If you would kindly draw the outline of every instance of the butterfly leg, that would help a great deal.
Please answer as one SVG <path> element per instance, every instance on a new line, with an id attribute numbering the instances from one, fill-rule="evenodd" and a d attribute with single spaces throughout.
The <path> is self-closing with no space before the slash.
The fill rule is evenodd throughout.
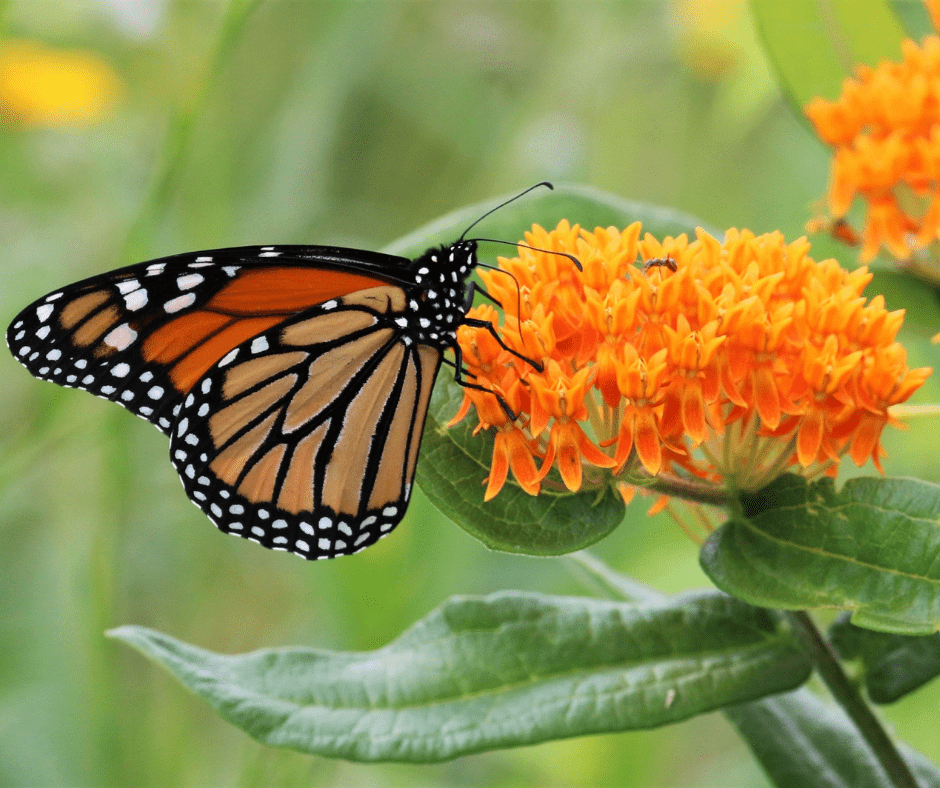
<path id="1" fill-rule="evenodd" d="M 464 318 L 462 324 L 487 330 L 497 342 L 501 348 L 514 356 L 530 365 L 538 372 L 542 372 L 544 368 L 542 364 L 521 354 L 513 349 L 507 346 L 499 335 L 491 322 L 479 319 L 471 318 Z"/>
<path id="2" fill-rule="evenodd" d="M 476 318 L 464 317 L 460 324 L 486 329 L 498 343 L 501 348 L 533 367 L 537 372 L 542 372 L 544 368 L 542 364 L 521 354 L 506 345 L 491 322 Z M 475 294 L 479 292 L 501 308 L 501 304 L 481 287 L 477 286 L 472 280 L 467 287 L 467 296 L 464 306 L 465 313 L 471 308 Z"/>
<path id="3" fill-rule="evenodd" d="M 511 408 L 505 400 L 497 393 L 486 387 L 468 381 L 465 376 L 473 377 L 472 373 L 466 370 L 463 364 L 462 353 L 459 346 L 456 342 L 451 346 L 455 355 L 455 372 L 454 379 L 457 384 L 464 388 L 468 388 L 491 394 L 496 398 L 499 404 L 511 421 L 515 421 L 518 415 Z"/>

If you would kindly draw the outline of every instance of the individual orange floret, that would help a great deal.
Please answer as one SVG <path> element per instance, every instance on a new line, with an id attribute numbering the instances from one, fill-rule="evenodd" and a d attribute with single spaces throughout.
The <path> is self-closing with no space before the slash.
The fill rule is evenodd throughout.
<path id="1" fill-rule="evenodd" d="M 618 388 L 624 400 L 622 417 L 617 435 L 616 472 L 620 474 L 635 448 L 637 457 L 647 472 L 655 477 L 663 467 L 663 447 L 659 429 L 658 416 L 662 411 L 662 404 L 665 398 L 665 383 L 667 376 L 668 351 L 664 348 L 657 352 L 648 360 L 641 359 L 632 344 L 623 347 L 621 363 L 617 371 Z"/>
<path id="2" fill-rule="evenodd" d="M 559 471 L 563 481 L 569 490 L 576 491 L 581 488 L 582 472 L 582 460 L 598 467 L 609 468 L 614 466 L 614 460 L 602 452 L 587 436 L 579 425 L 578 420 L 583 420 L 585 408 L 583 401 L 587 393 L 592 371 L 588 368 L 582 369 L 570 377 L 562 373 L 558 363 L 552 360 L 546 370 L 547 376 L 530 376 L 529 380 L 533 391 L 533 423 L 546 424 L 549 418 L 553 419 L 548 441 L 548 446 L 538 477 L 541 481 L 550 471 L 557 455 Z M 540 419 L 535 417 L 536 403 L 539 407 Z"/>
<path id="3" fill-rule="evenodd" d="M 487 486 L 484 496 L 485 501 L 491 500 L 504 486 L 510 469 L 520 487 L 530 495 L 536 495 L 540 489 L 540 479 L 535 464 L 534 453 L 537 449 L 534 441 L 512 422 L 497 397 L 490 393 L 468 388 L 464 390 L 465 398 L 462 407 L 447 426 L 453 426 L 464 418 L 472 404 L 480 420 L 475 432 L 485 429 L 493 429 L 495 433 L 490 473 L 486 480 Z M 523 400 L 510 391 L 507 399 L 518 407 Z"/>

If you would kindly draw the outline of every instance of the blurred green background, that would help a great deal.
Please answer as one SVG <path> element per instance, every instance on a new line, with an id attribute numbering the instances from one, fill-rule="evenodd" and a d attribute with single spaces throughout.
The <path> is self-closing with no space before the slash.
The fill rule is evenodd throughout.
<path id="1" fill-rule="evenodd" d="M 676 207 L 718 227 L 739 226 L 796 237 L 825 187 L 829 153 L 784 106 L 741 0 L 609 2 L 210 2 L 206 0 L 106 0 L 60 3 L 25 0 L 0 4 L 0 49 L 14 41 L 39 41 L 51 52 L 90 52 L 105 101 L 82 121 L 31 116 L 0 98 L 0 304 L 4 325 L 29 301 L 67 282 L 130 262 L 193 249 L 243 244 L 320 243 L 378 248 L 451 209 L 548 178 L 588 183 L 630 198 Z M 720 713 L 650 732 L 583 738 L 482 755 L 434 766 L 358 765 L 263 748 L 222 721 L 155 667 L 102 633 L 122 623 L 145 624 L 206 648 L 232 652 L 290 643 L 353 650 L 379 647 L 450 595 L 516 588 L 568 594 L 585 592 L 563 560 L 492 554 L 434 511 L 419 495 L 395 535 L 357 557 L 311 564 L 221 535 L 186 499 L 169 463 L 165 437 L 121 409 L 80 393 L 38 383 L 4 353 L 0 366 L 0 785 L 65 786 L 767 786 L 767 781 Z M 668 592 L 706 585 L 693 545 L 665 515 L 647 518 L 643 500 L 631 505 L 625 524 L 595 550 L 612 565 Z M 940 688 L 936 683 L 884 711 L 899 736 L 938 761 Z M 930 421 L 919 421 L 910 432 L 885 435 L 891 472 L 938 479 Z M 926 330 L 908 330 L 912 367 L 933 362 Z"/>

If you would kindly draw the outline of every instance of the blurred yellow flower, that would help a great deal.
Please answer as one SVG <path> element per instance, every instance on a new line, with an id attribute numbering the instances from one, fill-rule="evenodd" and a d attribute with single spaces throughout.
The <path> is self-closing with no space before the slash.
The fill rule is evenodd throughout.
<path id="1" fill-rule="evenodd" d="M 506 345 L 541 366 L 541 370 L 510 355 L 485 329 L 462 325 L 457 334 L 465 365 L 474 382 L 497 394 L 518 418 L 513 421 L 492 394 L 468 388 L 455 424 L 474 406 L 480 429 L 495 429 L 497 440 L 485 498 L 493 498 L 511 471 L 523 489 L 536 495 L 556 466 L 563 485 L 571 490 L 615 483 L 655 483 L 656 489 L 756 490 L 789 468 L 807 475 L 834 474 L 844 454 L 860 466 L 871 458 L 880 469 L 882 429 L 894 421 L 888 408 L 907 399 L 926 379 L 931 369 L 907 369 L 905 351 L 895 340 L 904 311 L 888 312 L 880 295 L 867 302 L 861 293 L 872 277 L 865 268 L 847 273 L 835 260 L 813 261 L 805 237 L 788 244 L 779 232 L 758 236 L 746 230 L 729 229 L 723 244 L 700 229 L 695 239 L 642 237 L 640 225 L 586 231 L 563 220 L 552 232 L 534 225 L 525 242 L 545 252 L 521 248 L 519 258 L 499 258 L 500 270 L 480 271 L 488 292 L 504 306 L 505 317 L 499 331 Z M 499 325 L 493 306 L 479 306 L 468 314 Z M 580 272 L 572 261 L 551 251 L 574 254 L 584 267 Z"/>
<path id="2" fill-rule="evenodd" d="M 804 110 L 822 139 L 835 148 L 826 203 L 832 219 L 813 221 L 808 228 L 814 231 L 829 227 L 840 241 L 861 245 L 861 258 L 866 261 L 875 257 L 883 246 L 896 258 L 904 261 L 940 238 L 940 37 L 927 35 L 920 46 L 909 40 L 902 42 L 902 62 L 881 61 L 876 68 L 857 65 L 854 78 L 845 80 L 840 98 L 832 102 L 816 97 Z M 868 205 L 866 219 L 860 240 L 844 218 L 858 196 Z M 940 18 L 940 1 L 927 0 L 926 5 L 936 29 Z"/>
<path id="3" fill-rule="evenodd" d="M 94 53 L 78 50 L 58 50 L 41 43 L 30 41 L 6 41 L 0 44 L 0 119 L 9 125 L 55 127 L 92 123 L 99 119 L 112 106 L 120 91 L 120 80 L 108 63 Z"/>

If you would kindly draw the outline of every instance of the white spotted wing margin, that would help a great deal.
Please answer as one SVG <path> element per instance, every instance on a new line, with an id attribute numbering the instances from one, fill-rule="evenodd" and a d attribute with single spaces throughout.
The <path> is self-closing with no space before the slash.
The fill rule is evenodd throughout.
<path id="1" fill-rule="evenodd" d="M 403 517 L 410 495 L 430 394 L 442 356 L 439 348 L 415 342 L 407 325 L 401 325 L 407 297 L 402 289 L 390 285 L 360 291 L 316 306 L 242 343 L 212 367 L 187 395 L 171 434 L 170 455 L 188 496 L 222 531 L 314 560 L 359 552 L 391 531 Z"/>
<path id="2" fill-rule="evenodd" d="M 147 362 L 141 353 L 144 329 L 151 332 L 192 310 L 231 279 L 238 267 L 213 265 L 209 258 L 196 253 L 138 264 L 79 282 L 43 297 L 21 311 L 7 329 L 6 340 L 11 353 L 35 377 L 66 387 L 81 389 L 118 404 L 168 433 L 180 398 L 164 365 Z"/>

